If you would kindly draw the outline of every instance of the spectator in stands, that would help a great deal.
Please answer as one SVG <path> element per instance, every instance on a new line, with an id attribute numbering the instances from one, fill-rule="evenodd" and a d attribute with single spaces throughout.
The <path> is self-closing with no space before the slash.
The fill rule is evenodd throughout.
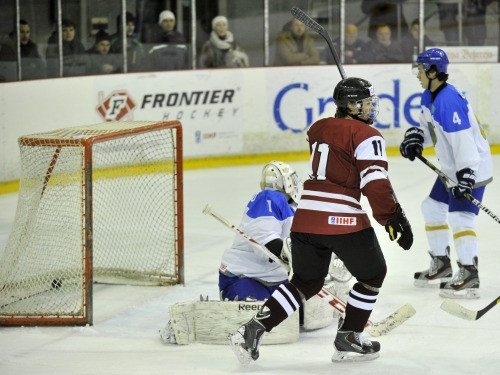
<path id="1" fill-rule="evenodd" d="M 201 51 L 200 66 L 206 68 L 237 67 L 249 67 L 249 60 L 248 56 L 237 44 L 234 39 L 233 33 L 228 30 L 228 21 L 226 17 L 219 15 L 212 20 L 212 30 L 209 39 L 204 44 Z"/>
<path id="2" fill-rule="evenodd" d="M 367 44 L 358 37 L 358 27 L 351 23 L 345 25 L 344 64 L 355 64 L 367 62 L 367 58 L 366 54 Z M 326 62 L 329 64 L 333 64 L 335 63 L 332 55 L 328 49 L 326 56 Z M 340 38 L 336 38 L 334 41 L 337 50 L 340 54 Z"/>
<path id="3" fill-rule="evenodd" d="M 319 54 L 315 46 L 313 37 L 307 33 L 305 25 L 300 21 L 294 18 L 284 26 L 282 32 L 278 35 L 276 43 L 276 53 L 274 65 L 313 65 L 319 63 Z"/>
<path id="4" fill-rule="evenodd" d="M 416 58 L 420 52 L 419 49 L 419 19 L 414 19 L 411 24 L 410 28 L 410 32 L 406 34 L 402 41 L 401 46 L 403 50 L 405 58 L 405 62 L 409 62 L 416 61 Z M 428 49 L 429 47 L 434 45 L 434 43 L 428 36 L 424 34 L 424 49 Z"/>
<path id="5" fill-rule="evenodd" d="M 19 24 L 20 36 L 21 73 L 22 80 L 44 78 L 46 75 L 46 69 L 45 62 L 42 58 L 38 50 L 38 46 L 31 39 L 31 31 L 30 26 L 27 21 L 21 19 Z M 16 46 L 17 42 L 16 32 L 12 32 L 3 42 L 0 52 L 0 60 L 14 67 L 17 65 L 17 50 Z M 17 74 L 16 77 L 8 77 L 17 79 Z M 16 69 L 10 69 L 13 71 Z"/>
<path id="6" fill-rule="evenodd" d="M 144 67 L 144 50 L 143 46 L 135 32 L 136 23 L 136 19 L 132 13 L 127 11 L 126 14 L 126 26 L 127 50 L 127 70 L 132 72 L 135 71 L 141 71 Z M 117 15 L 117 32 L 111 36 L 111 44 L 110 53 L 117 54 L 121 54 L 123 50 L 122 26 L 122 15 Z"/>
<path id="7" fill-rule="evenodd" d="M 369 18 L 368 37 L 373 40 L 376 40 L 376 33 L 379 26 L 384 25 L 388 25 L 391 30 L 391 37 L 395 40 L 400 41 L 403 36 L 408 33 L 408 24 L 404 16 L 401 6 L 406 0 L 362 0 L 361 9 Z"/>
<path id="8" fill-rule="evenodd" d="M 371 57 L 371 63 L 400 63 L 405 61 L 404 53 L 399 43 L 391 39 L 391 29 L 389 25 L 379 25 L 376 30 L 376 40 L 371 42 L 370 41 Z"/>
<path id="9" fill-rule="evenodd" d="M 164 10 L 159 14 L 158 25 L 146 39 L 148 43 L 155 43 L 178 44 L 185 44 L 186 42 L 185 38 L 179 31 L 175 30 L 176 24 L 176 18 L 173 12 L 169 10 Z"/>
<path id="10" fill-rule="evenodd" d="M 447 45 L 452 46 L 457 46 L 459 38 L 458 35 L 458 22 L 457 18 L 458 14 L 458 3 L 454 1 L 453 2 L 449 1 L 438 1 L 436 5 L 437 5 L 439 18 L 439 29 L 443 32 Z"/>
<path id="11" fill-rule="evenodd" d="M 459 30 L 458 7 L 463 6 L 462 10 L 463 24 L 463 34 L 469 46 L 479 46 L 484 45 L 486 37 L 486 8 L 494 0 L 464 0 L 460 2 L 455 0 L 443 0 L 437 2 L 439 17 L 439 28 L 444 34 L 447 45 L 452 46 L 459 46 Z"/>
<path id="12" fill-rule="evenodd" d="M 463 28 L 465 37 L 469 46 L 481 46 L 485 44 L 486 36 L 486 14 L 487 6 L 494 1 L 492 0 L 464 0 L 464 21 Z"/>
<path id="13" fill-rule="evenodd" d="M 74 22 L 68 19 L 62 19 L 62 34 L 63 48 L 62 52 L 63 58 L 63 76 L 78 76 L 87 74 L 89 64 L 89 60 L 83 45 L 76 37 L 76 26 Z M 58 36 L 56 29 L 49 38 L 46 55 L 47 63 L 47 72 L 50 77 L 59 77 L 59 59 Z"/>
<path id="14" fill-rule="evenodd" d="M 94 46 L 88 50 L 90 64 L 88 72 L 90 74 L 105 74 L 116 73 L 122 71 L 122 59 L 120 55 L 110 53 L 111 43 L 111 38 L 104 30 L 100 30 L 96 33 Z"/>

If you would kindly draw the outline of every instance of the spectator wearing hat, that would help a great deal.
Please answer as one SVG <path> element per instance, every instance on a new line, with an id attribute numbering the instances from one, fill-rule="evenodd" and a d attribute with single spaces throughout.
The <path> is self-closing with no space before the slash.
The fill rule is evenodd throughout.
<path id="1" fill-rule="evenodd" d="M 170 10 L 165 10 L 160 13 L 158 21 L 158 25 L 149 39 L 149 43 L 157 44 L 148 51 L 148 58 L 149 70 L 155 71 L 174 70 L 185 69 L 189 67 L 188 52 L 184 36 L 179 32 L 175 30 L 176 22 L 175 15 Z"/>
<path id="2" fill-rule="evenodd" d="M 209 39 L 204 44 L 201 51 L 200 64 L 201 67 L 209 68 L 232 67 L 245 67 L 249 66 L 249 60 L 248 56 L 236 43 L 233 35 L 228 29 L 228 21 L 226 17 L 219 15 L 212 20 L 212 30 Z"/>
<path id="3" fill-rule="evenodd" d="M 144 48 L 136 33 L 136 19 L 132 13 L 127 11 L 126 14 L 126 25 L 127 51 L 127 67 L 128 71 L 141 71 L 144 63 Z M 122 20 L 122 16 L 118 15 L 116 20 L 117 24 L 117 32 L 111 36 L 111 44 L 110 53 L 121 54 L 123 50 Z"/>
<path id="4" fill-rule="evenodd" d="M 120 56 L 115 54 L 110 53 L 111 43 L 111 37 L 103 30 L 99 30 L 96 35 L 94 46 L 86 52 L 89 54 L 90 61 L 89 74 L 105 74 L 116 73 L 122 71 L 122 66 Z"/>
<path id="5" fill-rule="evenodd" d="M 178 44 L 185 44 L 186 42 L 185 38 L 179 31 L 175 30 L 176 24 L 176 18 L 173 12 L 169 10 L 164 10 L 159 14 L 158 25 L 152 32 L 150 36 L 146 38 L 148 43 Z"/>

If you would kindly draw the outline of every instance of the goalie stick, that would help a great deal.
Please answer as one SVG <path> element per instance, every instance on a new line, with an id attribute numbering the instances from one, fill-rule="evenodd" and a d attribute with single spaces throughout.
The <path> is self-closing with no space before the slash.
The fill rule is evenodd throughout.
<path id="1" fill-rule="evenodd" d="M 447 299 L 442 303 L 440 307 L 445 311 L 454 316 L 467 320 L 477 320 L 498 304 L 500 304 L 500 296 L 499 296 L 484 308 L 479 310 L 474 310 L 468 309 L 461 305 L 456 302 L 455 300 Z"/>
<path id="2" fill-rule="evenodd" d="M 415 310 L 411 305 L 406 304 L 378 323 L 375 323 L 368 321 L 365 327 L 372 336 L 380 336 L 385 334 L 404 323 L 407 320 L 415 314 Z M 290 266 L 282 261 L 282 260 L 272 253 L 264 246 L 260 244 L 251 237 L 212 209 L 207 203 L 202 212 L 207 215 L 211 216 L 250 242 L 255 249 L 263 253 L 288 271 L 290 271 Z M 345 314 L 346 303 L 325 288 L 323 288 L 316 294 L 322 298 L 340 313 Z"/>
<path id="3" fill-rule="evenodd" d="M 448 177 L 448 176 L 422 155 L 416 155 L 416 157 L 422 161 L 426 165 L 435 172 L 443 179 L 447 182 L 458 184 L 453 180 Z M 500 218 L 490 210 L 486 207 L 478 200 L 468 193 L 464 196 L 469 200 L 476 206 L 487 214 L 497 222 L 500 223 Z"/>

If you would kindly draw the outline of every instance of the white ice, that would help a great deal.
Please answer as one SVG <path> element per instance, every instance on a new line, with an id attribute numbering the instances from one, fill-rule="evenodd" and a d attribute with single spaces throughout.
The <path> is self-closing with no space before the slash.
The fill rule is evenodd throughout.
<path id="1" fill-rule="evenodd" d="M 402 326 L 379 338 L 382 346 L 380 358 L 370 362 L 333 364 L 330 360 L 333 351 L 332 344 L 335 333 L 335 325 L 312 332 L 302 332 L 297 343 L 282 345 L 262 345 L 260 359 L 246 368 L 241 367 L 228 346 L 195 343 L 186 346 L 166 345 L 160 341 L 158 331 L 168 320 L 167 307 L 175 302 L 197 300 L 201 294 L 218 299 L 218 268 L 222 252 L 232 241 L 232 232 L 210 217 L 201 214 L 205 202 L 237 224 L 247 201 L 258 190 L 261 165 L 185 171 L 184 197 L 185 229 L 185 286 L 161 287 L 146 287 L 94 285 L 94 325 L 85 327 L 34 327 L 0 328 L 0 374 L 117 374 L 121 375 L 154 374 L 331 374 L 500 374 L 500 307 L 495 308 L 477 321 L 465 321 L 448 314 L 439 308 L 442 301 L 437 289 L 419 289 L 412 286 L 413 272 L 427 268 L 430 260 L 419 204 L 428 193 L 437 175 L 417 160 L 412 163 L 401 158 L 390 158 L 390 177 L 400 202 L 406 211 L 415 233 L 415 241 L 411 251 L 405 251 L 389 240 L 383 228 L 372 220 L 388 264 L 388 273 L 371 319 L 380 320 L 404 304 L 411 303 L 418 313 Z M 481 284 L 479 300 L 459 301 L 467 307 L 477 309 L 485 306 L 500 294 L 499 223 L 481 211 L 476 223 L 480 248 L 479 261 Z M 0 253 L 5 246 L 15 213 L 17 194 L 0 195 Z M 494 157 L 496 179 L 487 189 L 483 203 L 496 214 L 500 214 L 500 155 Z M 304 162 L 292 163 L 302 178 L 306 176 L 308 165 Z M 452 249 L 452 261 L 456 261 L 456 253 Z M 364 208 L 369 210 L 365 199 Z"/>

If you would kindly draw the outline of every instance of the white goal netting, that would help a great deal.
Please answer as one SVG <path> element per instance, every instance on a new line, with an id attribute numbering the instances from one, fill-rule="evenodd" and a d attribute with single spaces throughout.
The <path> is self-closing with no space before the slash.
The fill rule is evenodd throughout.
<path id="1" fill-rule="evenodd" d="M 71 323 L 91 322 L 92 282 L 121 283 L 140 285 L 164 285 L 182 282 L 182 145 L 180 123 L 130 122 L 110 122 L 88 126 L 69 128 L 19 138 L 22 167 L 18 205 L 12 230 L 0 264 L 0 324 L 10 324 L 15 321 L 22 324 L 57 323 L 65 320 Z"/>

